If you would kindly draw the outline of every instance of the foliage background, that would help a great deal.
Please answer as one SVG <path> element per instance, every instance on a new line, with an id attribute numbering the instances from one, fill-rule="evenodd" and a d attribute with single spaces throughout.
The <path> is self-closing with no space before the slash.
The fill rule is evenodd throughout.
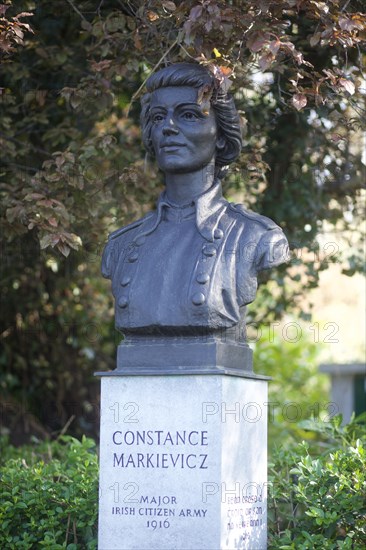
<path id="1" fill-rule="evenodd" d="M 349 276 L 360 269 L 363 257 L 360 226 L 365 168 L 362 160 L 365 84 L 364 73 L 365 17 L 362 0 L 210 1 L 132 1 L 17 0 L 0 3 L 1 96 L 0 136 L 1 146 L 1 312 L 0 393 L 3 429 L 17 443 L 31 436 L 55 436 L 67 430 L 76 435 L 97 433 L 98 389 L 92 372 L 114 367 L 114 351 L 119 338 L 113 328 L 113 310 L 109 290 L 99 273 L 100 252 L 108 233 L 150 209 L 162 185 L 159 174 L 142 150 L 138 125 L 139 101 L 145 79 L 155 67 L 179 60 L 196 60 L 213 68 L 224 78 L 231 72 L 235 97 L 247 129 L 242 157 L 225 182 L 225 195 L 276 220 L 284 229 L 294 250 L 291 265 L 271 273 L 271 284 L 263 286 L 250 317 L 257 322 L 279 318 L 285 309 L 300 317 L 309 317 L 299 304 L 303 293 L 317 285 L 319 272 L 337 260 Z M 342 256 L 318 244 L 325 223 L 349 236 L 350 246 Z"/>

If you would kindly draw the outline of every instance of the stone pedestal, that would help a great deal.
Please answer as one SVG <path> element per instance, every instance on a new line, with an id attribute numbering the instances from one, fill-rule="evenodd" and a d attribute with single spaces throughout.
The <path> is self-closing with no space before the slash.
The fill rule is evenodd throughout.
<path id="1" fill-rule="evenodd" d="M 231 376 L 224 374 L 148 375 L 130 376 L 116 372 L 102 376 L 100 461 L 99 550 L 235 550 L 239 549 L 260 550 L 267 548 L 267 532 L 266 498 L 267 488 L 267 380 L 253 375 Z"/>

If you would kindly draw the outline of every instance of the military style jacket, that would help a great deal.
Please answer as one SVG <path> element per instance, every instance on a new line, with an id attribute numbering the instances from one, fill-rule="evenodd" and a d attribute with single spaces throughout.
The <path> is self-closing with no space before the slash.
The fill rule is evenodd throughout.
<path id="1" fill-rule="evenodd" d="M 191 204 L 181 207 L 170 203 L 163 192 L 157 203 L 157 210 L 148 214 L 141 219 L 111 234 L 104 250 L 102 262 L 102 275 L 111 280 L 116 309 L 116 328 L 126 333 L 168 333 L 172 329 L 190 329 L 198 326 L 213 331 L 236 326 L 242 321 L 244 306 L 254 300 L 257 288 L 257 275 L 259 271 L 278 265 L 288 260 L 288 242 L 282 230 L 270 219 L 246 210 L 240 205 L 231 204 L 223 198 L 220 184 L 216 183 L 211 189 L 196 198 Z"/>

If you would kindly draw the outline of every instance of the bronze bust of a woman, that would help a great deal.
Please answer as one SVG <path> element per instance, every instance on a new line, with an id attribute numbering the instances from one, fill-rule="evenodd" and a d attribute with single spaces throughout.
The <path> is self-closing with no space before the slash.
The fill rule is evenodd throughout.
<path id="1" fill-rule="evenodd" d="M 157 201 L 157 209 L 139 220 L 111 234 L 103 254 L 102 274 L 111 280 L 116 308 L 116 326 L 125 336 L 125 342 L 119 346 L 117 369 L 136 368 L 140 372 L 150 371 L 157 362 L 168 364 L 168 369 L 189 372 L 240 369 L 251 370 L 250 351 L 245 342 L 245 306 L 255 299 L 258 273 L 288 260 L 288 243 L 282 230 L 271 220 L 225 200 L 222 195 L 221 182 L 230 164 L 239 156 L 242 145 L 240 121 L 233 99 L 209 70 L 197 64 L 177 63 L 162 69 L 151 76 L 147 82 L 148 93 L 143 97 L 141 119 L 143 141 L 148 152 L 154 156 L 165 179 L 165 190 Z"/>

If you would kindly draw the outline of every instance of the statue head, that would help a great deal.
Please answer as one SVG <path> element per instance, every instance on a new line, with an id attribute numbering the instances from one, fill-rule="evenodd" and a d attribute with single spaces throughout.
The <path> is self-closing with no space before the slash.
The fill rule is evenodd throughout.
<path id="1" fill-rule="evenodd" d="M 152 127 L 152 122 L 150 114 L 151 97 L 153 92 L 162 88 L 181 87 L 191 87 L 197 90 L 197 102 L 209 102 L 216 119 L 217 131 L 217 140 L 220 144 L 216 151 L 215 158 L 215 176 L 221 179 L 227 173 L 228 165 L 236 160 L 240 153 L 242 145 L 240 118 L 231 95 L 227 93 L 224 84 L 206 68 L 200 65 L 192 63 L 176 63 L 160 70 L 149 77 L 146 84 L 147 92 L 142 99 L 141 125 L 143 142 L 149 154 L 154 155 L 154 150 L 151 137 Z"/>

